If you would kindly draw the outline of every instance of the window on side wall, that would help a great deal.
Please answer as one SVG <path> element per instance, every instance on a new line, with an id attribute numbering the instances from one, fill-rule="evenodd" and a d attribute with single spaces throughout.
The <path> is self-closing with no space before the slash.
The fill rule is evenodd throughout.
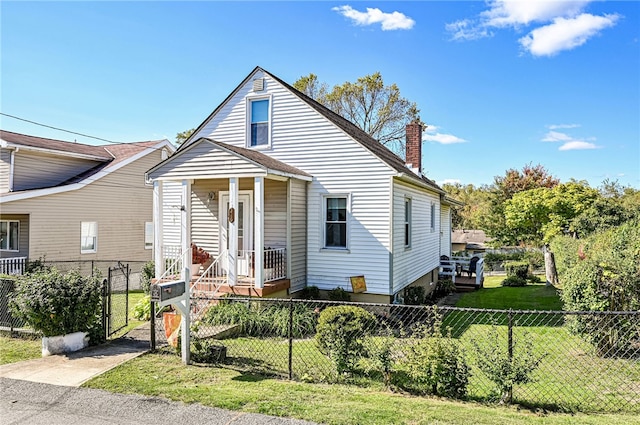
<path id="1" fill-rule="evenodd" d="M 249 100 L 249 119 L 250 127 L 249 131 L 250 135 L 249 140 L 251 147 L 262 146 L 268 146 L 270 143 L 270 100 L 268 99 L 262 98 Z"/>
<path id="2" fill-rule="evenodd" d="M 436 207 L 435 203 L 431 203 L 430 214 L 430 228 L 433 233 L 435 230 L 435 221 Z"/>
<path id="3" fill-rule="evenodd" d="M 19 251 L 19 221 L 7 220 L 2 220 L 0 223 L 0 250 L 5 251 Z"/>
<path id="4" fill-rule="evenodd" d="M 324 247 L 330 249 L 347 249 L 348 213 L 347 205 L 348 203 L 348 196 L 326 196 L 324 199 L 324 242 Z"/>
<path id="5" fill-rule="evenodd" d="M 404 244 L 407 249 L 411 246 L 411 220 L 412 210 L 411 212 L 412 207 L 411 198 L 405 198 L 404 207 Z"/>
<path id="6" fill-rule="evenodd" d="M 97 252 L 97 222 L 81 222 L 81 254 L 89 253 L 93 253 Z"/>
<path id="7" fill-rule="evenodd" d="M 145 222 L 145 249 L 151 249 L 153 248 L 154 238 L 154 231 L 153 222 Z"/>

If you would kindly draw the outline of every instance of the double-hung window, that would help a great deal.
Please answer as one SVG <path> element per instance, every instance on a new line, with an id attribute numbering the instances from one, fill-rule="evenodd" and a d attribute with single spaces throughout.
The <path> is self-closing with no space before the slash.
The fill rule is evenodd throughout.
<path id="1" fill-rule="evenodd" d="M 348 223 L 347 196 L 324 196 L 325 240 L 324 248 L 339 248 L 347 249 L 347 227 Z"/>
<path id="2" fill-rule="evenodd" d="M 269 114 L 270 108 L 270 100 L 267 98 L 261 98 L 259 99 L 250 99 L 249 101 L 250 143 L 250 147 L 259 146 L 265 146 L 269 145 L 270 125 Z"/>
<path id="3" fill-rule="evenodd" d="M 411 198 L 405 198 L 404 207 L 404 244 L 407 249 L 411 246 L 411 217 L 412 213 L 411 208 L 412 203 L 411 202 Z"/>
<path id="4" fill-rule="evenodd" d="M 430 213 L 430 226 L 431 232 L 434 232 L 435 231 L 436 219 L 435 215 L 436 213 L 436 207 L 435 203 L 432 202 L 431 204 Z"/>
<path id="5" fill-rule="evenodd" d="M 145 222 L 145 249 L 151 249 L 153 248 L 154 238 L 154 229 L 153 222 Z"/>
<path id="6" fill-rule="evenodd" d="M 93 253 L 97 252 L 97 222 L 81 222 L 81 253 Z"/>
<path id="7" fill-rule="evenodd" d="M 0 250 L 9 251 L 19 251 L 19 221 L 7 220 L 2 220 L 0 223 Z"/>

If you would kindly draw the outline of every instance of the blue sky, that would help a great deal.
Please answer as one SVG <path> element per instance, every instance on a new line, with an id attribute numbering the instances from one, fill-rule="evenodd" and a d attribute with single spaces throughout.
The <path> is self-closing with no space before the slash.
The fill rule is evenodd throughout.
<path id="1" fill-rule="evenodd" d="M 640 189 L 640 2 L 459 1 L 370 2 L 326 1 L 308 2 L 1 2 L 1 113 L 118 142 L 166 138 L 173 141 L 176 133 L 199 125 L 257 65 L 290 83 L 312 72 L 331 86 L 379 71 L 387 84 L 396 83 L 405 97 L 416 102 L 429 129 L 424 135 L 423 159 L 426 175 L 440 183 L 447 181 L 487 185 L 510 168 L 539 163 L 564 182 L 573 178 L 598 186 L 606 178 Z M 1 129 L 40 136 L 94 144 L 104 143 L 0 115 Z"/>

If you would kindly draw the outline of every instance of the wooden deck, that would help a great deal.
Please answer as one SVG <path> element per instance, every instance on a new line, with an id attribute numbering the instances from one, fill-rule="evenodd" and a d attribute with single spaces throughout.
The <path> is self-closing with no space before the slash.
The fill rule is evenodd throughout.
<path id="1" fill-rule="evenodd" d="M 479 289 L 476 285 L 476 276 L 469 277 L 462 275 L 459 276 L 456 276 L 455 280 L 456 292 L 470 292 Z"/>

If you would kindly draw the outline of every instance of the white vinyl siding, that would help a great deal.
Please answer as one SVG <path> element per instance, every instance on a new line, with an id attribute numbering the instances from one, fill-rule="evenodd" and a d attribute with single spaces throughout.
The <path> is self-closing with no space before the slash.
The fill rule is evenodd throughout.
<path id="1" fill-rule="evenodd" d="M 438 210 L 439 200 L 439 194 L 426 192 L 422 189 L 395 181 L 393 192 L 394 196 L 394 228 L 393 232 L 394 238 L 393 263 L 393 294 L 435 269 L 439 265 L 440 245 L 439 234 L 431 231 L 431 207 L 433 203 Z M 404 220 L 405 202 L 407 198 L 411 198 L 411 224 L 412 237 L 410 250 L 405 249 Z"/>
<path id="2" fill-rule="evenodd" d="M 81 253 L 84 254 L 89 253 L 93 253 L 97 252 L 97 247 L 98 227 L 96 222 L 81 222 Z"/>
<path id="3" fill-rule="evenodd" d="M 181 229 L 180 225 L 182 200 L 182 190 L 180 182 L 166 181 L 163 184 L 163 228 L 162 237 L 164 246 L 180 246 L 181 242 Z"/>
<path id="4" fill-rule="evenodd" d="M 290 181 L 290 204 L 291 208 L 290 217 L 290 232 L 291 244 L 290 248 L 291 252 L 290 256 L 291 260 L 290 290 L 293 292 L 303 289 L 306 284 L 307 254 L 306 253 L 307 247 L 306 210 L 307 200 L 306 196 L 307 190 L 307 186 L 306 182 L 294 179 Z"/>
<path id="5" fill-rule="evenodd" d="M 15 157 L 13 185 L 13 191 L 17 191 L 56 186 L 102 163 L 101 162 L 76 158 L 64 157 L 21 150 L 15 153 Z"/>
<path id="6" fill-rule="evenodd" d="M 271 95 L 271 149 L 267 152 L 269 156 L 299 169 L 313 176 L 313 181 L 307 185 L 307 284 L 330 290 L 338 286 L 351 290 L 349 277 L 364 275 L 369 293 L 389 294 L 390 213 L 389 209 L 390 177 L 396 173 L 378 158 L 270 77 L 258 73 L 251 77 L 266 79 L 267 94 Z M 210 137 L 215 140 L 240 147 L 247 147 L 246 134 L 247 98 L 254 96 L 251 78 L 246 84 L 240 87 L 193 138 Z M 323 216 L 322 195 L 351 193 L 351 214 L 349 219 L 352 224 L 349 234 L 349 252 L 323 249 Z"/>
<path id="7" fill-rule="evenodd" d="M 446 205 L 441 205 L 440 218 L 440 254 L 443 255 L 451 256 L 451 210 L 450 206 Z"/>

